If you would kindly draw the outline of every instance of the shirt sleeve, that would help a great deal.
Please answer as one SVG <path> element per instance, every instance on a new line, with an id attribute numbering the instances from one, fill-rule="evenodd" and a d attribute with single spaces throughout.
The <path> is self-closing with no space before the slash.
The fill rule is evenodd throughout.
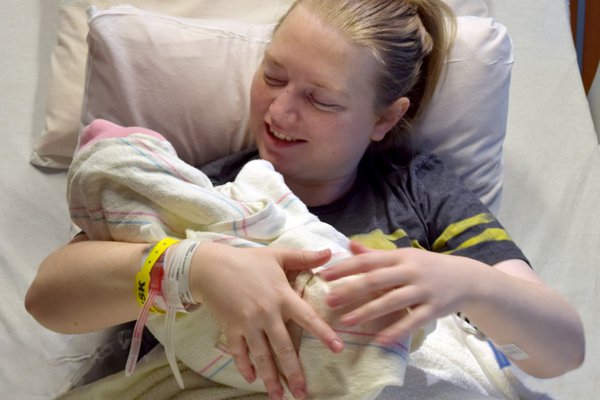
<path id="1" fill-rule="evenodd" d="M 510 259 L 520 259 L 529 262 L 523 253 L 517 246 L 500 223 L 474 193 L 467 189 L 459 178 L 444 166 L 440 159 L 430 154 L 423 154 L 416 157 L 409 167 L 409 184 L 416 205 L 427 230 L 428 245 L 433 252 L 469 257 L 491 265 Z"/>

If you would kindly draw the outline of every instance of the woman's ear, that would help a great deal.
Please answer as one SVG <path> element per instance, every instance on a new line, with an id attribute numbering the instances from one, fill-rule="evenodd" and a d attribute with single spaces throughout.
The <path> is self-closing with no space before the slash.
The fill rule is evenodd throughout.
<path id="1" fill-rule="evenodd" d="M 406 97 L 402 97 L 383 109 L 379 115 L 371 135 L 371 140 L 376 141 L 380 141 L 384 139 L 386 135 L 403 117 L 410 106 L 410 100 Z"/>

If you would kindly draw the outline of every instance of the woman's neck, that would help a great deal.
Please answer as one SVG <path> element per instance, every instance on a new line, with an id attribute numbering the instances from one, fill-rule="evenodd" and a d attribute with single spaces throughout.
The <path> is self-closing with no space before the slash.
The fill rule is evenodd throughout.
<path id="1" fill-rule="evenodd" d="M 356 179 L 356 172 L 350 175 L 345 176 L 334 181 L 318 182 L 309 182 L 297 181 L 293 179 L 284 178 L 286 184 L 296 196 L 298 196 L 303 203 L 309 207 L 315 207 L 330 204 L 334 202 L 350 191 Z"/>

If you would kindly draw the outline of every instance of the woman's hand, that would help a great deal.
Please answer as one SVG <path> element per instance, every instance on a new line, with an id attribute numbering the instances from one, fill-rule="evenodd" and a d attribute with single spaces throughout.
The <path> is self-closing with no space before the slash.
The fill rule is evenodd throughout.
<path id="1" fill-rule="evenodd" d="M 396 340 L 407 336 L 413 331 L 442 316 L 459 311 L 468 299 L 472 291 L 471 272 L 476 270 L 478 262 L 466 258 L 444 255 L 411 248 L 406 248 L 389 251 L 370 250 L 356 242 L 352 242 L 350 247 L 355 256 L 338 263 L 320 273 L 323 278 L 331 282 L 346 276 L 360 274 L 357 278 L 334 285 L 326 300 L 329 306 L 337 308 L 364 298 L 363 304 L 341 317 L 341 322 L 348 325 L 353 325 L 362 323 L 404 310 L 409 310 L 408 314 L 380 332 L 376 340 L 383 344 L 391 344 Z"/>
<path id="2" fill-rule="evenodd" d="M 212 311 L 227 340 L 227 351 L 233 356 L 237 369 L 248 382 L 254 381 L 257 375 L 262 379 L 271 398 L 282 399 L 283 391 L 276 365 L 278 363 L 291 391 L 298 400 L 304 398 L 306 393 L 306 383 L 296 350 L 286 326 L 287 322 L 294 322 L 318 338 L 332 351 L 339 352 L 343 347 L 342 342 L 331 328 L 292 288 L 286 275 L 289 269 L 298 270 L 309 269 L 322 265 L 330 259 L 331 251 L 314 252 L 275 248 L 238 248 L 216 243 L 205 243 L 198 248 L 194 256 L 190 278 L 194 298 Z"/>
<path id="3" fill-rule="evenodd" d="M 379 332 L 378 339 L 382 344 L 388 344 L 437 318 L 460 311 L 496 344 L 518 346 L 527 357 L 512 360 L 525 372 L 537 377 L 548 378 L 558 376 L 581 365 L 585 352 L 585 341 L 582 323 L 576 310 L 558 293 L 545 285 L 524 261 L 516 259 L 503 261 L 491 267 L 469 258 L 439 254 L 411 248 L 406 248 L 389 251 L 370 251 L 356 242 L 350 245 L 355 256 L 341 262 L 321 272 L 323 278 L 331 282 L 352 274 L 358 277 L 334 286 L 326 301 L 331 307 L 340 307 L 359 298 L 362 304 L 342 317 L 342 322 L 351 325 L 369 321 L 402 309 L 411 310 L 406 316 Z"/>

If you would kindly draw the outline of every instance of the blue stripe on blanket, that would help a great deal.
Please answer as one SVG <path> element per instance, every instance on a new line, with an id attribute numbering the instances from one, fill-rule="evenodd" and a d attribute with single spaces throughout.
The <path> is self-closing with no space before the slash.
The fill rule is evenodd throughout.
<path id="1" fill-rule="evenodd" d="M 377 348 L 387 353 L 390 353 L 398 356 L 405 361 L 407 361 L 407 352 L 405 349 L 399 350 L 393 347 L 388 347 L 380 345 L 370 342 L 366 343 L 356 342 L 344 340 L 344 344 L 347 345 L 357 346 L 364 347 L 372 347 Z M 309 335 L 308 335 L 303 335 L 303 339 L 321 340 L 317 338 Z"/>

